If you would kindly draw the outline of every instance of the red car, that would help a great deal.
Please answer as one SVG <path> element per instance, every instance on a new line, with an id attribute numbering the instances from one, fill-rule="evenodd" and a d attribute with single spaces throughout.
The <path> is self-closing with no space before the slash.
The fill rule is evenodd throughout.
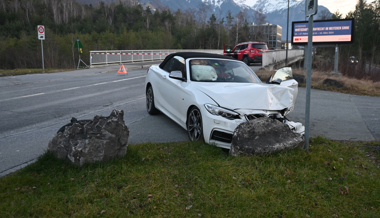
<path id="1" fill-rule="evenodd" d="M 227 56 L 231 56 L 236 59 L 241 60 L 248 65 L 251 63 L 262 63 L 262 54 L 263 52 L 268 50 L 267 44 L 264 42 L 245 42 L 237 44 L 232 50 L 232 46 L 228 45 L 224 45 L 224 52 L 223 54 Z"/>

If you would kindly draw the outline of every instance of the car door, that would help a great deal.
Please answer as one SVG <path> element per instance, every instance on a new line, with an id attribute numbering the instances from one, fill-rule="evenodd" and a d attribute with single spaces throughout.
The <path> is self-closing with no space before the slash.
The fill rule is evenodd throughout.
<path id="1" fill-rule="evenodd" d="M 236 59 L 242 60 L 244 56 L 244 54 L 248 53 L 247 52 L 248 44 L 244 44 L 240 46 L 240 49 L 238 53 L 238 58 Z"/>
<path id="2" fill-rule="evenodd" d="M 158 85 L 156 88 L 160 97 L 160 108 L 165 114 L 178 123 L 180 123 L 181 117 L 184 115 L 181 111 L 181 97 L 183 93 L 182 83 L 184 83 L 184 81 L 174 78 L 170 78 L 170 72 L 175 71 L 181 71 L 183 76 L 186 77 L 185 70 L 185 59 L 179 56 L 175 56 L 167 62 L 163 68 L 162 72 L 158 80 Z"/>
<path id="3" fill-rule="evenodd" d="M 238 59 L 239 58 L 238 55 L 240 51 L 241 45 L 239 45 L 235 47 L 233 51 L 233 55 L 232 55 L 234 59 Z"/>
<path id="4" fill-rule="evenodd" d="M 232 54 L 233 47 L 230 45 L 224 44 L 224 51 L 223 55 L 231 56 Z"/>

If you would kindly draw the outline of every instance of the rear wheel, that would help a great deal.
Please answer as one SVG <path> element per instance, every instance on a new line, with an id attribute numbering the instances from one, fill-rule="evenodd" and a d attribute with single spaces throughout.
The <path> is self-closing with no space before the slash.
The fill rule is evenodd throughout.
<path id="1" fill-rule="evenodd" d="M 196 107 L 194 107 L 190 109 L 187 120 L 187 130 L 189 138 L 192 141 L 202 141 L 203 139 L 203 131 L 202 118 L 200 110 Z"/>
<path id="2" fill-rule="evenodd" d="M 249 57 L 244 57 L 243 60 L 243 62 L 249 66 L 250 64 L 248 58 Z"/>
<path id="3" fill-rule="evenodd" d="M 155 107 L 154 98 L 153 89 L 150 85 L 147 89 L 146 94 L 146 104 L 147 112 L 152 115 L 158 114 L 159 112 Z"/>

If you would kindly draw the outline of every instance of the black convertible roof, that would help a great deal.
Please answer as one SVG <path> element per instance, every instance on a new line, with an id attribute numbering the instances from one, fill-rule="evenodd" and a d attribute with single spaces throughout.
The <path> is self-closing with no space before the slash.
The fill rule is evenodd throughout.
<path id="1" fill-rule="evenodd" d="M 161 69 L 165 65 L 168 60 L 169 60 L 174 56 L 179 56 L 185 58 L 183 59 L 194 58 L 217 58 L 228 59 L 232 59 L 232 57 L 223 55 L 209 53 L 197 52 L 179 52 L 175 53 L 169 54 L 159 66 Z"/>

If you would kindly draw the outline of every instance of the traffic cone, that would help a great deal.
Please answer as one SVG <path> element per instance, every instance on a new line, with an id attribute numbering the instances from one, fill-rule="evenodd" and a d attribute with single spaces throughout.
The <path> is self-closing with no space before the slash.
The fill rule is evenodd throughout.
<path id="1" fill-rule="evenodd" d="M 117 74 L 127 74 L 127 72 L 123 64 L 118 71 Z"/>

